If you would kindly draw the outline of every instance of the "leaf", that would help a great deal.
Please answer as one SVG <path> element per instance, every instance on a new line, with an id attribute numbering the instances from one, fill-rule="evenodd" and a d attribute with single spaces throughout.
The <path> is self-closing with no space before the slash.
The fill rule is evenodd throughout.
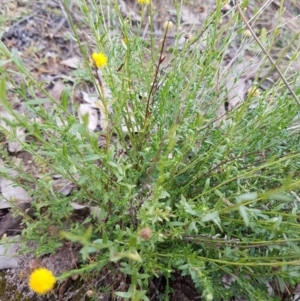
<path id="1" fill-rule="evenodd" d="M 44 139 L 43 138 L 43 136 L 37 124 L 35 122 L 33 125 L 33 132 L 34 136 L 40 140 Z"/>
<path id="2" fill-rule="evenodd" d="M 12 58 L 14 62 L 20 70 L 22 73 L 27 74 L 28 72 L 23 62 L 16 49 L 13 48 L 11 54 Z"/>
<path id="3" fill-rule="evenodd" d="M 47 103 L 51 103 L 52 101 L 48 98 L 34 98 L 36 99 L 32 99 L 27 101 L 26 102 L 27 107 L 29 105 L 41 105 Z"/>
<path id="4" fill-rule="evenodd" d="M 115 296 L 116 295 L 123 298 L 127 298 L 128 299 L 132 297 L 132 292 L 115 292 Z"/>
<path id="5" fill-rule="evenodd" d="M 76 123 L 72 125 L 70 129 L 70 133 L 74 135 L 77 135 L 78 133 L 80 134 L 84 134 L 86 133 L 86 129 L 84 125 L 80 123 Z"/>
<path id="6" fill-rule="evenodd" d="M 115 162 L 111 161 L 107 161 L 107 164 L 115 168 L 118 168 L 118 166 Z"/>
<path id="7" fill-rule="evenodd" d="M 288 202 L 292 201 L 293 197 L 288 195 L 286 195 L 282 192 L 276 191 L 271 191 L 264 193 L 261 197 L 264 199 L 274 199 L 279 201 Z"/>
<path id="8" fill-rule="evenodd" d="M 71 193 L 75 186 L 75 184 L 69 180 L 64 178 L 59 178 L 61 179 L 55 179 L 52 184 L 53 190 L 58 192 L 66 196 L 67 196 Z"/>
<path id="9" fill-rule="evenodd" d="M 90 240 L 90 239 L 92 235 L 92 226 L 89 226 L 85 233 L 84 232 L 84 236 L 87 241 Z"/>
<path id="10" fill-rule="evenodd" d="M 63 237 L 73 242 L 78 242 L 82 244 L 82 245 L 86 245 L 89 244 L 88 240 L 83 236 L 75 235 L 71 233 L 63 231 L 62 232 L 61 230 L 60 235 Z"/>
<path id="11" fill-rule="evenodd" d="M 136 250 L 134 253 L 130 252 L 114 253 L 111 257 L 111 261 L 117 261 L 123 258 L 127 258 L 138 262 L 142 262 L 142 258 L 140 256 L 137 252 Z"/>
<path id="12" fill-rule="evenodd" d="M 249 192 L 251 193 L 246 193 L 241 195 L 237 197 L 237 202 L 239 203 L 245 201 L 249 201 L 254 200 L 258 198 L 258 193 L 256 192 Z"/>
<path id="13" fill-rule="evenodd" d="M 63 89 L 61 96 L 61 102 L 64 109 L 67 110 L 68 108 L 68 103 L 70 91 L 71 90 L 67 87 Z"/>
<path id="14" fill-rule="evenodd" d="M 170 194 L 166 191 L 162 191 L 159 196 L 158 199 L 163 199 L 171 197 L 170 196 Z"/>
<path id="15" fill-rule="evenodd" d="M 4 77 L 1 77 L 0 80 L 0 101 L 1 103 L 5 108 L 8 104 L 6 94 L 6 82 Z"/>
<path id="16" fill-rule="evenodd" d="M 103 158 L 104 157 L 97 154 L 92 154 L 94 155 L 89 155 L 85 156 L 85 158 L 80 161 L 84 162 L 93 161 L 98 160 Z"/>
<path id="17" fill-rule="evenodd" d="M 134 301 L 141 301 L 139 300 L 149 301 L 149 299 L 146 295 L 146 292 L 148 291 L 144 290 L 142 291 L 135 291 L 135 293 L 132 299 Z"/>
<path id="18" fill-rule="evenodd" d="M 210 178 L 207 178 L 205 182 L 204 188 L 202 192 L 203 193 L 209 190 L 210 186 Z M 223 198 L 223 195 L 222 196 Z"/>
<path id="19" fill-rule="evenodd" d="M 214 211 L 214 212 L 209 213 L 203 217 L 202 217 L 201 221 L 203 222 L 207 222 L 213 220 L 217 218 L 219 218 L 219 214 L 218 211 Z"/>
<path id="20" fill-rule="evenodd" d="M 248 217 L 247 208 L 245 206 L 241 205 L 240 207 L 239 205 L 239 209 L 244 221 L 245 225 L 248 226 L 249 226 L 249 221 Z"/>
<path id="21" fill-rule="evenodd" d="M 174 222 L 170 222 L 169 225 L 174 227 L 179 226 L 183 226 L 187 224 L 185 222 L 175 221 Z"/>
<path id="22" fill-rule="evenodd" d="M 262 26 L 260 36 L 260 40 L 263 45 L 266 45 L 268 37 L 267 30 L 264 26 L 263 28 Z"/>
<path id="23" fill-rule="evenodd" d="M 138 253 L 139 252 L 134 252 L 136 253 L 125 253 L 125 256 L 130 259 L 138 262 L 142 262 L 142 259 Z"/>

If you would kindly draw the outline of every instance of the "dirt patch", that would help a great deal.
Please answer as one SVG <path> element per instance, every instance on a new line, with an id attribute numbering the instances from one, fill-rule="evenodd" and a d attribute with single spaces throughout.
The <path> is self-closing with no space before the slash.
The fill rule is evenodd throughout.
<path id="1" fill-rule="evenodd" d="M 29 290 L 28 283 L 28 277 L 33 270 L 40 267 L 45 267 L 52 271 L 55 276 L 59 276 L 64 272 L 76 268 L 79 260 L 79 251 L 80 247 L 70 243 L 66 243 L 54 253 L 50 255 L 44 256 L 38 258 L 31 254 L 27 254 L 19 256 L 19 267 L 14 269 L 7 270 L 3 275 L 2 280 L 5 287 L 1 294 L 1 300 L 10 300 L 21 301 L 34 300 L 38 301 L 45 300 L 85 300 L 83 297 L 86 291 L 84 283 L 76 277 L 71 277 L 64 282 L 60 283 L 48 297 L 40 297 Z M 33 251 L 34 253 L 34 246 L 32 246 Z M 81 295 L 81 299 L 77 298 Z"/>

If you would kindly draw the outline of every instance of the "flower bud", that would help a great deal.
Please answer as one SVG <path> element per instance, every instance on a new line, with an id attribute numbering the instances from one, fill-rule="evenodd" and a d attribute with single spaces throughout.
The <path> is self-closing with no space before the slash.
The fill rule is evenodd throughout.
<path id="1" fill-rule="evenodd" d="M 139 233 L 139 236 L 143 239 L 145 240 L 149 240 L 152 236 L 152 230 L 148 227 L 144 227 L 146 228 L 141 229 Z"/>

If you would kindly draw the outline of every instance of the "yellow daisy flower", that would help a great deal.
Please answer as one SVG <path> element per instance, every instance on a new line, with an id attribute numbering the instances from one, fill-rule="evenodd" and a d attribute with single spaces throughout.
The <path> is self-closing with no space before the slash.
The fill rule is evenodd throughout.
<path id="1" fill-rule="evenodd" d="M 107 58 L 105 54 L 98 52 L 100 53 L 95 52 L 91 54 L 93 55 L 91 56 L 94 63 L 97 68 L 103 67 L 106 66 L 107 62 Z"/>
<path id="2" fill-rule="evenodd" d="M 150 2 L 150 0 L 137 0 L 139 4 L 145 5 L 143 4 L 149 4 Z"/>
<path id="3" fill-rule="evenodd" d="M 56 280 L 54 276 L 51 271 L 45 268 L 38 268 L 32 272 L 29 278 L 29 285 L 30 289 L 38 294 L 45 294 L 51 290 L 54 286 L 56 282 Z"/>

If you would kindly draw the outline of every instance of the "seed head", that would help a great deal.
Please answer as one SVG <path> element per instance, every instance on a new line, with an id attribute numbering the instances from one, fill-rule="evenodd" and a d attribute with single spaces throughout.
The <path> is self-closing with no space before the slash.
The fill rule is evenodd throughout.
<path id="1" fill-rule="evenodd" d="M 250 38 L 252 35 L 250 31 L 251 30 L 246 29 L 248 30 L 246 30 L 243 32 L 243 36 L 246 38 Z"/>
<path id="2" fill-rule="evenodd" d="M 163 26 L 163 29 L 166 30 L 171 30 L 173 26 L 173 23 L 170 21 L 166 21 Z"/>
<path id="3" fill-rule="evenodd" d="M 139 234 L 141 238 L 145 240 L 149 240 L 152 236 L 152 230 L 148 227 L 144 227 L 146 228 L 141 229 Z"/>

